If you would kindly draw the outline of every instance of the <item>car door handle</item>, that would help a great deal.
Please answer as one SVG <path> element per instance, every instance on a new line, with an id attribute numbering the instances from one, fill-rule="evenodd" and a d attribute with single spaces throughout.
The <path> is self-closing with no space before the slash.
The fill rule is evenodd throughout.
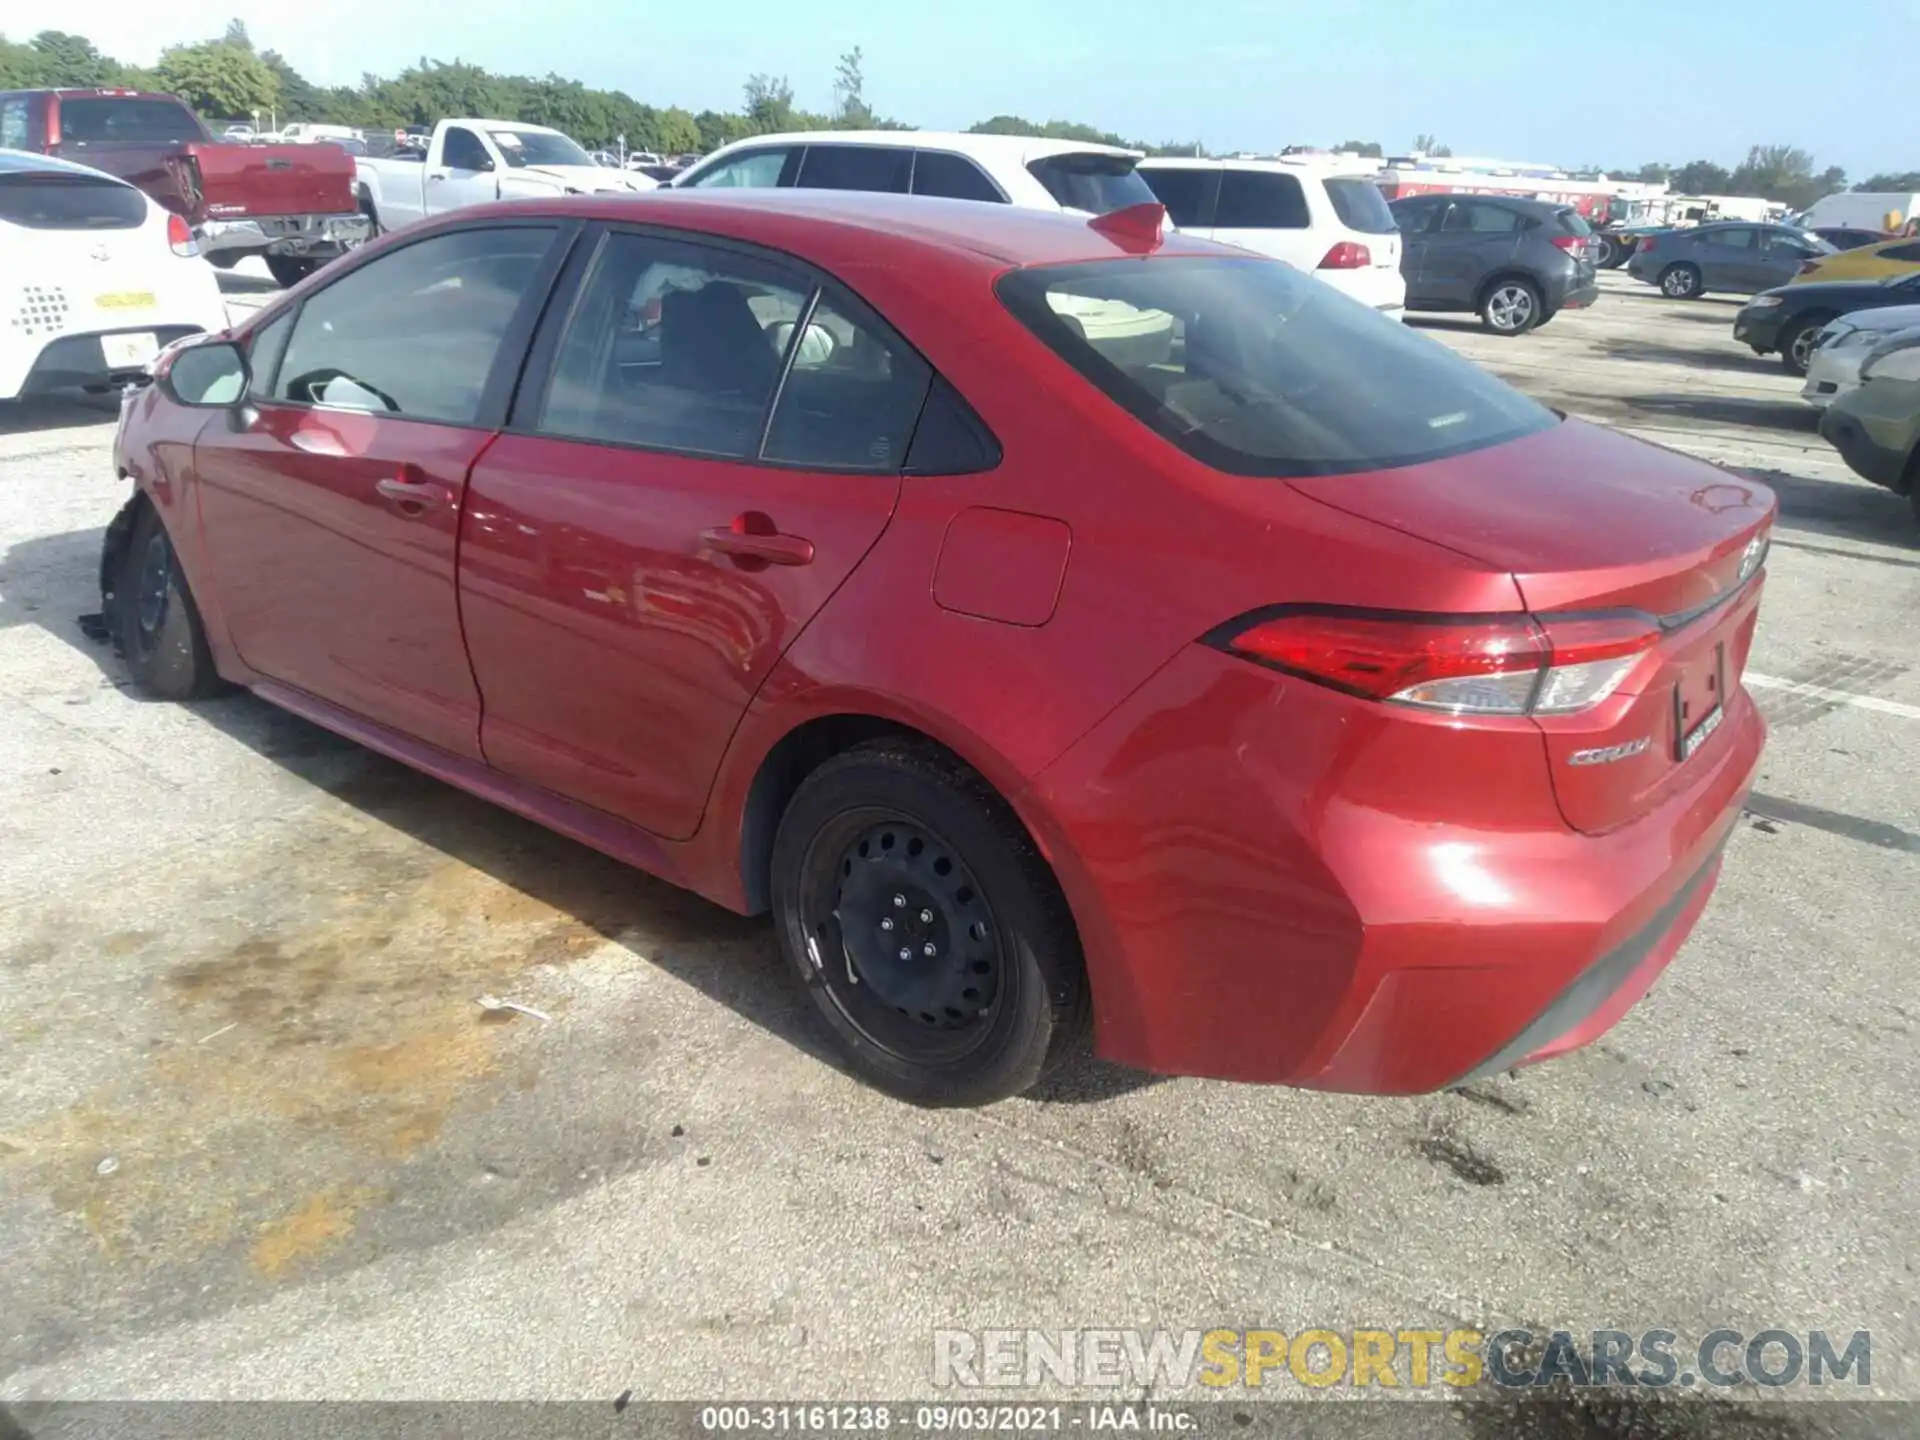
<path id="1" fill-rule="evenodd" d="M 378 494 L 403 515 L 411 517 L 423 515 L 429 511 L 445 508 L 451 501 L 451 493 L 446 487 L 430 482 L 415 482 L 397 478 L 386 478 L 377 482 L 375 488 Z"/>
<path id="2" fill-rule="evenodd" d="M 441 181 L 449 178 L 445 172 L 436 171 L 430 172 L 427 178 L 433 181 Z"/>
<path id="3" fill-rule="evenodd" d="M 711 528 L 703 532 L 702 540 L 707 547 L 738 560 L 755 560 L 769 564 L 795 566 L 811 564 L 816 550 L 811 540 L 778 532 L 770 518 L 758 512 L 744 512 L 729 526 Z"/>

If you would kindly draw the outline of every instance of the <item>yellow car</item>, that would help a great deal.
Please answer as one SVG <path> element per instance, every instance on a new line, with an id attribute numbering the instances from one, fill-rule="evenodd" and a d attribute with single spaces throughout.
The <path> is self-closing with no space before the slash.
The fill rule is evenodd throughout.
<path id="1" fill-rule="evenodd" d="M 1920 237 L 1908 237 L 1843 251 L 1807 262 L 1791 283 L 1879 279 L 1909 274 L 1920 270 Z"/>

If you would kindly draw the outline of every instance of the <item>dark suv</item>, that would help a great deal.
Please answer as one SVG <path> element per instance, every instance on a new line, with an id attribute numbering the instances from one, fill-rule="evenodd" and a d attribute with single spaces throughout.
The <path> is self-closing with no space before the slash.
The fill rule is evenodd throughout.
<path id="1" fill-rule="evenodd" d="M 1590 228 L 1572 207 L 1539 201 L 1500 196 L 1432 194 L 1400 198 L 1389 205 L 1405 242 L 1401 261 L 1409 310 L 1475 312 L 1487 328 L 1500 335 L 1519 335 L 1550 319 L 1559 309 L 1589 306 L 1597 297 L 1595 246 Z"/>

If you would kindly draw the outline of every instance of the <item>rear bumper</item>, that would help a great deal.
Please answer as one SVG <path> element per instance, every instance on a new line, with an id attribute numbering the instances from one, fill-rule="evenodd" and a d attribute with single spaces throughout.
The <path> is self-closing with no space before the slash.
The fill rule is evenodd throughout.
<path id="1" fill-rule="evenodd" d="M 1405 311 L 1407 289 L 1405 279 L 1397 267 L 1374 266 L 1355 270 L 1315 270 L 1314 276 L 1352 298 L 1382 312 Z"/>
<path id="2" fill-rule="evenodd" d="M 1512 736 L 1453 732 L 1446 743 L 1458 764 L 1435 765 L 1430 744 L 1403 745 L 1361 702 L 1301 682 L 1283 685 L 1242 662 L 1194 646 L 1038 779 L 1029 797 L 1056 830 L 1049 852 L 1080 926 L 1094 999 L 1098 1053 L 1147 1070 L 1363 1093 L 1421 1093 L 1586 1044 L 1619 1020 L 1674 956 L 1704 909 L 1764 744 L 1765 723 L 1743 688 L 1686 783 L 1631 823 L 1601 835 L 1571 831 L 1559 813 L 1545 763 L 1536 774 L 1514 774 Z"/>
<path id="3" fill-rule="evenodd" d="M 332 258 L 365 242 L 371 235 L 371 221 L 363 214 L 354 212 L 345 214 L 267 217 L 228 221 L 206 220 L 195 232 L 204 254 L 221 257 L 271 253 L 313 257 Z"/>
<path id="4" fill-rule="evenodd" d="M 126 326 L 117 330 L 66 334 L 50 340 L 22 366 L 10 373 L 0 364 L 0 400 L 74 389 L 109 387 L 127 382 L 143 373 L 143 366 L 116 368 L 108 364 L 101 342 L 102 334 L 151 334 L 159 350 L 179 339 L 205 332 L 196 324 Z"/>
<path id="5" fill-rule="evenodd" d="M 1596 302 L 1600 293 L 1596 278 L 1583 283 L 1576 283 L 1569 287 L 1558 303 L 1556 309 L 1577 309 L 1589 307 Z"/>

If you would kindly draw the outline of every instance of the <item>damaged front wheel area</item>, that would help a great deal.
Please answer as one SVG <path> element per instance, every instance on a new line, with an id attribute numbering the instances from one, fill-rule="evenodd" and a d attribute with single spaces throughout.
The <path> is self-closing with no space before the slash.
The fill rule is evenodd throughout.
<path id="1" fill-rule="evenodd" d="M 101 562 L 102 623 L 141 691 L 156 698 L 184 701 L 217 694 L 222 684 L 215 669 L 201 617 L 160 517 L 151 504 L 137 498 L 109 525 Z"/>

